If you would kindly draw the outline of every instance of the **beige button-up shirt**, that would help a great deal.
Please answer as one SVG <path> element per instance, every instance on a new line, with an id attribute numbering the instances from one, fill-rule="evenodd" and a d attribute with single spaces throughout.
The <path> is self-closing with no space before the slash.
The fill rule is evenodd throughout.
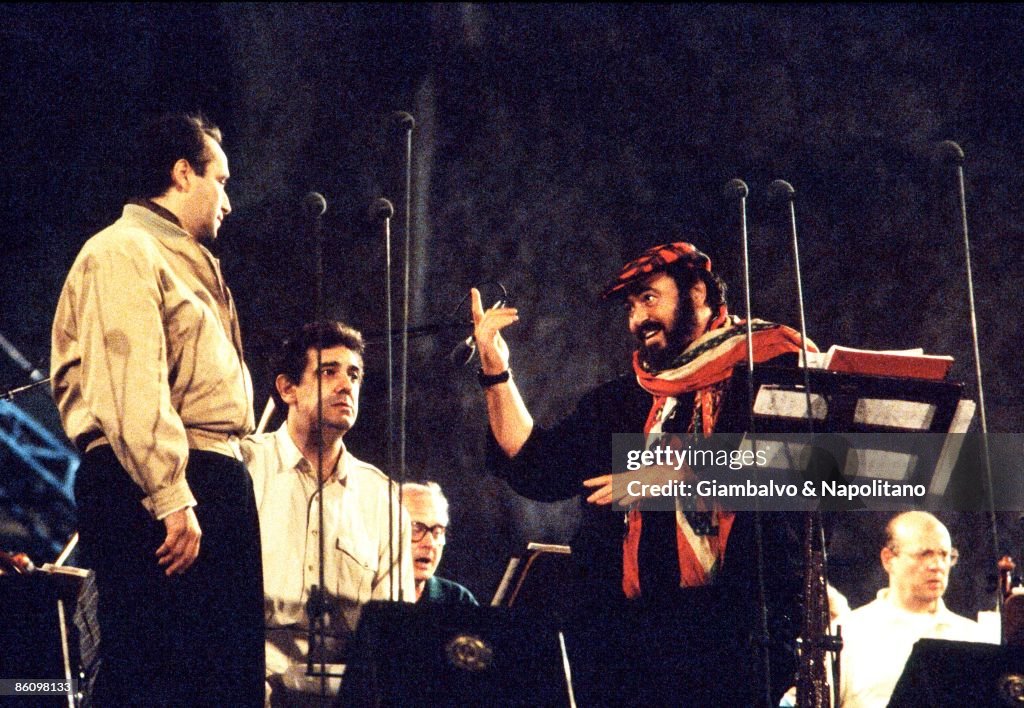
<path id="1" fill-rule="evenodd" d="M 312 586 L 319 585 L 319 516 L 316 471 L 295 445 L 284 424 L 275 432 L 250 436 L 242 442 L 243 457 L 252 475 L 261 528 L 268 675 L 285 673 L 290 665 L 305 663 L 308 648 L 306 603 Z M 337 662 L 357 623 L 361 606 L 371 600 L 398 600 L 415 601 L 412 560 L 409 545 L 410 523 L 406 513 L 399 514 L 397 487 L 378 468 L 361 461 L 345 449 L 332 476 L 324 483 L 324 550 L 325 584 L 335 619 L 329 629 L 330 645 L 323 660 Z"/>
<path id="2" fill-rule="evenodd" d="M 143 503 L 157 519 L 196 503 L 184 475 L 190 447 L 238 457 L 238 438 L 252 431 L 254 418 L 251 380 L 243 359 L 240 334 L 232 297 L 223 280 L 217 259 L 177 224 L 140 205 L 127 204 L 120 219 L 87 241 L 69 272 L 58 302 L 52 330 L 51 374 L 54 397 L 67 435 L 81 451 L 108 443 L 129 475 L 147 493 Z"/>

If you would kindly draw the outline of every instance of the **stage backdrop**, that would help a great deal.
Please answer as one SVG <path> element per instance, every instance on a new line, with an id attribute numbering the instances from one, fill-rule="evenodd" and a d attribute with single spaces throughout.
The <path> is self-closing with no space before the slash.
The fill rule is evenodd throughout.
<path id="1" fill-rule="evenodd" d="M 409 339 L 406 458 L 409 477 L 439 480 L 452 500 L 453 528 L 442 571 L 489 599 L 509 553 L 526 540 L 565 541 L 578 520 L 575 503 L 543 505 L 523 501 L 482 469 L 485 412 L 473 366 L 453 367 L 447 353 L 469 333 L 463 297 L 471 286 L 500 280 L 522 314 L 508 334 L 517 381 L 537 421 L 550 422 L 567 412 L 586 389 L 628 368 L 629 345 L 622 310 L 596 301 L 600 286 L 626 260 L 655 243 L 686 238 L 704 249 L 732 288 L 734 310 L 743 302 L 739 213 L 721 197 L 723 184 L 738 176 L 749 184 L 751 295 L 755 315 L 796 325 L 798 309 L 787 212 L 766 199 L 767 184 L 781 177 L 794 185 L 809 333 L 818 344 L 891 349 L 915 347 L 956 357 L 952 373 L 975 395 L 964 260 L 954 173 L 933 164 L 934 144 L 953 139 L 966 150 L 967 199 L 990 430 L 1020 433 L 1022 248 L 1022 7 L 999 5 L 714 5 L 688 6 L 405 4 L 6 5 L 0 12 L 5 106 L 0 121 L 4 159 L 1 332 L 42 369 L 49 360 L 49 324 L 63 278 L 85 238 L 117 217 L 126 191 L 123 166 L 132 159 L 126 140 L 142 116 L 165 109 L 201 109 L 222 126 L 232 174 L 229 190 L 234 209 L 216 246 L 236 297 L 260 409 L 269 395 L 268 354 L 282 335 L 316 312 L 314 241 L 299 204 L 310 189 L 325 195 L 323 313 L 348 321 L 368 334 L 367 380 L 360 420 L 349 442 L 355 454 L 385 466 L 385 249 L 380 222 L 367 215 L 373 199 L 384 196 L 395 204 L 391 248 L 395 326 L 401 325 L 407 195 L 410 206 L 409 321 L 427 333 Z M 857 606 L 884 582 L 875 545 L 864 540 L 881 519 L 847 514 L 834 537 L 832 579 Z M 970 615 L 991 604 L 984 587 L 995 557 L 984 515 L 947 517 L 965 559 L 955 571 L 948 604 Z M 411 193 L 406 194 L 406 134 L 387 118 L 396 110 L 412 114 Z M 1003 514 L 1000 552 L 1019 553 L 1021 538 L 1015 514 Z M 25 374 L 3 356 L 0 388 L 22 384 Z"/>

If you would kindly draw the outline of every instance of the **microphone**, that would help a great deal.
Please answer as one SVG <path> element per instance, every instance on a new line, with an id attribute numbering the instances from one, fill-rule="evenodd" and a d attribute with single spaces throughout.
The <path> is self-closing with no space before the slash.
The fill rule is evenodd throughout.
<path id="1" fill-rule="evenodd" d="M 742 179 L 734 178 L 727 183 L 723 189 L 723 195 L 727 198 L 743 199 L 747 197 L 749 193 L 749 190 L 747 185 Z"/>
<path id="2" fill-rule="evenodd" d="M 389 219 L 393 217 L 394 213 L 394 208 L 392 204 L 388 199 L 381 197 L 372 202 L 369 212 L 371 219 Z"/>
<path id="3" fill-rule="evenodd" d="M 781 179 L 776 179 L 768 186 L 768 198 L 772 201 L 792 201 L 795 196 L 795 188 L 788 182 Z"/>
<path id="4" fill-rule="evenodd" d="M 951 140 L 947 140 L 937 144 L 935 156 L 936 160 L 939 164 L 955 166 L 959 166 L 964 164 L 965 156 L 964 152 L 960 146 L 955 142 Z"/>
<path id="5" fill-rule="evenodd" d="M 317 192 L 309 192 L 303 199 L 303 211 L 310 219 L 316 219 L 322 216 L 325 212 L 327 208 L 327 204 L 323 195 Z"/>
<path id="6" fill-rule="evenodd" d="M 448 358 L 453 365 L 460 366 L 466 366 L 471 362 L 475 355 L 477 350 L 474 335 L 470 334 L 465 340 L 459 342 L 451 351 Z M 504 306 L 504 300 L 497 300 L 491 309 L 499 308 Z"/>
<path id="7" fill-rule="evenodd" d="M 30 379 L 37 384 L 46 381 L 50 380 L 29 362 L 16 347 L 0 333 L 0 346 L 13 361 L 22 369 L 28 373 Z"/>
<path id="8" fill-rule="evenodd" d="M 410 113 L 403 111 L 394 111 L 389 118 L 395 125 L 407 130 L 412 130 L 415 126 L 415 121 L 413 117 Z"/>

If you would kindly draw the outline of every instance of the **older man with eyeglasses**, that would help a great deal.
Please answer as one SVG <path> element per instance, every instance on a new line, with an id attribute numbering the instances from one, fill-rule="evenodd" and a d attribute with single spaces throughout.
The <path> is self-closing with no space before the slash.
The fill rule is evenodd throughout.
<path id="1" fill-rule="evenodd" d="M 908 511 L 895 516 L 886 526 L 886 542 L 880 553 L 881 562 L 889 576 L 889 586 L 879 591 L 875 600 L 836 619 L 836 624 L 841 626 L 844 645 L 841 655 L 840 705 L 844 708 L 886 707 L 916 641 L 923 638 L 984 642 L 988 640 L 979 624 L 946 609 L 942 599 L 948 584 L 950 569 L 957 564 L 958 552 L 952 545 L 949 531 L 934 515 L 920 511 Z"/>
<path id="2" fill-rule="evenodd" d="M 479 605 L 472 592 L 460 584 L 435 575 L 446 543 L 449 521 L 448 502 L 437 482 L 405 483 L 402 487 L 402 502 L 411 519 L 412 527 L 412 556 L 417 602 Z"/>

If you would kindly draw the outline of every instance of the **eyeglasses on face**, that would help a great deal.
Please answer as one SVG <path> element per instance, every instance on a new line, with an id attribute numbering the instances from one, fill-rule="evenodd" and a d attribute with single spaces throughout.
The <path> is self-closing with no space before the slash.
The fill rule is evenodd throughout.
<path id="1" fill-rule="evenodd" d="M 959 555 L 958 549 L 953 548 L 949 550 L 927 549 L 910 552 L 903 552 L 902 554 L 912 559 L 918 563 L 928 563 L 937 559 L 947 564 L 951 567 L 958 565 Z M 897 547 L 890 546 L 889 549 L 896 555 L 901 555 L 901 552 Z"/>
<path id="2" fill-rule="evenodd" d="M 422 540 L 429 531 L 435 541 L 442 544 L 445 542 L 447 529 L 444 525 L 437 524 L 430 526 L 417 521 L 412 521 L 412 532 L 411 537 L 413 542 L 418 542 Z"/>

